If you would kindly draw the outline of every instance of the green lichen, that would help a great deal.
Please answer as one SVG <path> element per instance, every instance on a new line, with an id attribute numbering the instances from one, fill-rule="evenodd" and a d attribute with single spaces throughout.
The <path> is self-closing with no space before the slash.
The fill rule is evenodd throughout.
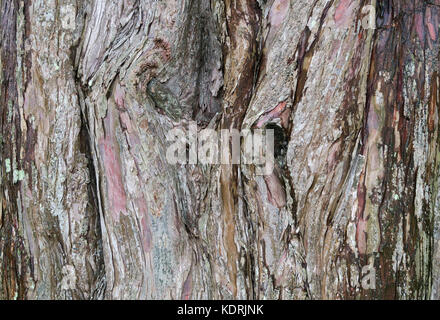
<path id="1" fill-rule="evenodd" d="M 25 172 L 22 170 L 15 171 L 17 170 L 15 170 L 13 174 L 13 182 L 16 183 L 20 181 L 24 180 L 25 176 Z"/>
<path id="2" fill-rule="evenodd" d="M 12 121 L 13 109 L 13 104 L 12 100 L 9 100 L 8 103 L 8 112 L 7 116 L 8 122 L 11 122 Z"/>
<path id="3" fill-rule="evenodd" d="M 5 163 L 6 173 L 10 173 L 11 171 L 11 163 L 9 158 L 7 159 L 5 159 Z"/>
<path id="4" fill-rule="evenodd" d="M 164 85 L 155 79 L 152 79 L 148 85 L 148 93 L 155 103 L 156 107 L 162 110 L 165 114 L 171 118 L 176 121 L 182 117 L 182 109 L 177 99 L 169 89 Z"/>

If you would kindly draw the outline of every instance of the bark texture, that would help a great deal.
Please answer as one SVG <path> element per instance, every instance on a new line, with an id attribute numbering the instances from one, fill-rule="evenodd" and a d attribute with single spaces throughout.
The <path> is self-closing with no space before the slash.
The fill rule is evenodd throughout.
<path id="1" fill-rule="evenodd" d="M 0 212 L 0 299 L 440 299 L 440 100 L 439 39 L 440 1 L 402 0 L 44 0 L 0 0 L 1 51 L 0 142 L 1 177 Z M 275 171 L 269 176 L 260 176 L 252 165 L 170 165 L 166 158 L 168 132 L 175 127 L 186 131 L 193 120 L 202 130 L 274 128 L 276 152 Z M 366 289 L 362 284 L 364 266 L 376 269 L 376 289 Z M 375 10 L 375 28 L 366 28 L 367 8 Z"/>

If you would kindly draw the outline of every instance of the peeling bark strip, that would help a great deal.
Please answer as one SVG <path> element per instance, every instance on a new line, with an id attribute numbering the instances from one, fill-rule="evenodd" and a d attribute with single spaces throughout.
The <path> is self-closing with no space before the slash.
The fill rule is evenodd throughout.
<path id="1" fill-rule="evenodd" d="M 0 235 L 0 299 L 440 299 L 440 152 L 439 1 L 390 0 L 262 1 L 240 0 L 137 0 L 47 1 L 1 0 L 0 93 L 1 150 Z M 166 159 L 168 130 L 178 128 L 186 132 L 192 120 L 205 129 L 273 129 L 276 147 L 274 169 L 270 176 L 259 176 L 251 165 L 170 165 Z M 365 29 L 365 5 L 376 10 L 376 29 Z"/>
<path id="2" fill-rule="evenodd" d="M 260 18 L 260 10 L 256 2 L 251 0 L 233 0 L 225 2 L 227 32 L 228 32 L 223 51 L 225 55 L 225 64 L 223 118 L 220 125 L 222 129 L 240 129 L 244 117 L 251 98 L 254 84 L 257 56 L 257 45 L 258 25 Z M 243 278 L 252 281 L 252 275 L 239 269 L 240 253 L 236 243 L 236 225 L 240 223 L 237 214 L 243 204 L 239 198 L 240 186 L 238 166 L 234 165 L 223 165 L 220 169 L 220 185 L 222 209 L 223 231 L 223 243 L 226 253 L 224 258 L 227 262 L 228 284 L 233 298 L 252 298 L 254 294 L 248 292 L 244 294 L 239 291 L 239 287 L 244 285 L 237 277 L 237 273 L 243 273 Z M 248 239 L 244 239 L 247 244 L 252 245 Z M 243 248 L 244 252 L 249 248 Z"/>

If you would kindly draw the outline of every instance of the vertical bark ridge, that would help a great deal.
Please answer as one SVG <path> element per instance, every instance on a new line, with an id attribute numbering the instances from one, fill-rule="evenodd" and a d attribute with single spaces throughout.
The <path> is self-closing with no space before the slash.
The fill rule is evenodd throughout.
<path id="1" fill-rule="evenodd" d="M 232 0 L 225 3 L 227 30 L 228 34 L 224 48 L 225 62 L 223 116 L 220 125 L 221 129 L 240 130 L 242 122 L 251 99 L 254 85 L 255 73 L 257 67 L 256 62 L 258 61 L 257 50 L 258 46 L 257 39 L 259 32 L 260 9 L 254 1 L 242 0 L 236 1 Z M 239 202 L 239 195 L 243 192 L 238 189 L 242 187 L 240 182 L 239 165 L 224 164 L 221 168 L 220 178 L 224 235 L 223 240 L 227 255 L 229 279 L 233 298 L 238 298 L 237 281 L 237 273 L 242 272 L 236 264 L 240 261 L 239 250 L 235 238 L 238 221 L 247 222 L 242 219 L 238 220 Z M 244 297 L 251 298 L 254 294 L 248 292 Z M 244 243 L 252 244 L 245 239 Z M 242 248 L 245 252 L 248 248 Z M 241 214 L 246 215 L 246 211 Z M 249 276 L 245 274 L 245 278 Z"/>

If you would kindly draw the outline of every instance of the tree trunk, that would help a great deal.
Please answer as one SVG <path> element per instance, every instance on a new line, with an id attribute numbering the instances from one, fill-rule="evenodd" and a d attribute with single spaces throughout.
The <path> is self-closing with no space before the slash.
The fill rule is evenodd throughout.
<path id="1" fill-rule="evenodd" d="M 1 0 L 1 88 L 0 299 L 440 299 L 440 119 L 439 36 L 440 1 L 404 0 L 91 0 Z M 201 129 L 246 129 L 269 128 L 275 130 L 275 169 L 270 175 L 259 175 L 254 164 L 171 164 L 167 159 L 167 132 L 177 128 L 187 132 L 192 121 Z"/>

